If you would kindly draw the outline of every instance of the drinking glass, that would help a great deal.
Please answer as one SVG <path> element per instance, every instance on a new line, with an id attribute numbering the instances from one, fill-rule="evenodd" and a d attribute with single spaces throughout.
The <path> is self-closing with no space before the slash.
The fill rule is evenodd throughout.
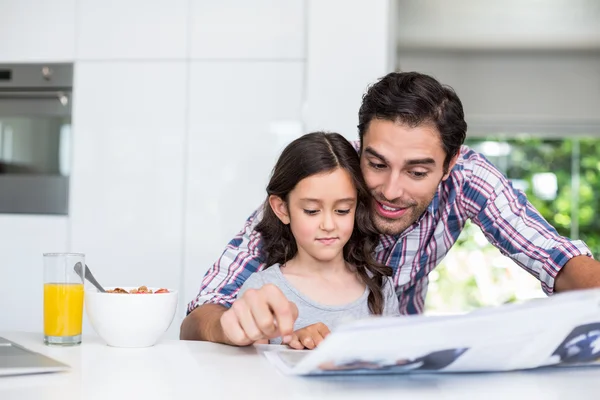
<path id="1" fill-rule="evenodd" d="M 81 341 L 84 294 L 84 285 L 83 278 L 76 273 L 74 268 L 77 263 L 81 263 L 82 276 L 85 276 L 85 254 L 73 253 L 43 253 L 44 275 L 44 343 L 48 345 L 67 346 L 79 345 Z"/>

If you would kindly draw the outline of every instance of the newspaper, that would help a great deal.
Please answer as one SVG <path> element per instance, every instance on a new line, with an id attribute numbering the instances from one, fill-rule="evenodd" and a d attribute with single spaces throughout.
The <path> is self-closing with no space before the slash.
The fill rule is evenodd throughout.
<path id="1" fill-rule="evenodd" d="M 531 300 L 524 303 L 485 308 L 467 314 L 448 316 L 428 316 L 374 317 L 348 323 L 337 328 L 314 350 L 294 350 L 279 346 L 265 352 L 265 356 L 285 374 L 296 375 L 436 373 L 509 371 L 545 367 L 562 367 L 588 365 L 600 365 L 600 288 L 562 293 L 547 298 Z"/>

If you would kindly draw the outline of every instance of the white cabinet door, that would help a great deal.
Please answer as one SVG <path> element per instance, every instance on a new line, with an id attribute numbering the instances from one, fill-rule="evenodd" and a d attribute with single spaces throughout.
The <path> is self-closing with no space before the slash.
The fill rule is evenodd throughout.
<path id="1" fill-rule="evenodd" d="M 197 294 L 203 275 L 225 248 L 226 244 L 242 227 L 246 219 L 266 197 L 265 187 L 274 164 L 283 146 L 303 132 L 300 123 L 302 99 L 303 62 L 193 62 L 191 70 L 188 157 L 185 245 L 185 293 L 187 302 Z"/>
<path id="2" fill-rule="evenodd" d="M 42 254 L 46 252 L 64 252 L 68 250 L 68 217 L 59 216 L 9 215 L 0 215 L 0 252 L 1 256 L 0 267 L 0 305 L 2 305 L 2 313 L 0 319 L 0 331 L 12 331 L 43 332 L 43 261 Z"/>
<path id="3" fill-rule="evenodd" d="M 336 131 L 351 140 L 357 139 L 358 113 L 362 97 L 368 86 L 390 71 L 392 51 L 389 23 L 392 2 L 385 0 L 357 0 L 353 1 L 341 0 L 311 0 L 308 7 L 307 62 L 305 121 L 309 130 L 322 129 Z"/>
<path id="4" fill-rule="evenodd" d="M 306 0 L 223 0 L 219 1 L 205 0 L 191 0 L 191 58 L 197 59 L 301 59 L 305 57 L 304 45 Z"/>
<path id="5" fill-rule="evenodd" d="M 74 140 L 70 206 L 71 212 L 71 250 L 86 253 L 88 265 L 102 284 L 109 286 L 157 286 L 179 289 L 182 265 L 182 234 L 186 80 L 186 67 L 184 62 L 145 63 L 137 62 L 81 62 L 76 65 L 75 99 L 73 132 Z M 178 321 L 174 321 L 172 331 L 178 330 Z"/>
<path id="6" fill-rule="evenodd" d="M 76 0 L 14 0 L 0 2 L 0 62 L 32 62 L 36 61 L 55 62 L 73 61 L 74 57 Z"/>
<path id="7" fill-rule="evenodd" d="M 121 59 L 145 59 L 149 60 L 172 59 L 183 59 L 187 56 L 188 0 L 129 0 L 125 1 L 117 0 L 100 1 L 92 0 L 80 0 L 78 5 L 77 20 L 76 56 L 78 60 Z"/>

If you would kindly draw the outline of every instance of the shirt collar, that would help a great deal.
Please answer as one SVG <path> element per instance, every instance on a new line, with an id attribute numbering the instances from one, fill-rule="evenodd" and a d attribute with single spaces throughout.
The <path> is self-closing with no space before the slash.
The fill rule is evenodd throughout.
<path id="1" fill-rule="evenodd" d="M 433 215 L 435 214 L 439 206 L 439 193 L 441 189 L 440 186 L 434 195 L 434 196 L 431 202 L 427 208 L 426 211 Z"/>

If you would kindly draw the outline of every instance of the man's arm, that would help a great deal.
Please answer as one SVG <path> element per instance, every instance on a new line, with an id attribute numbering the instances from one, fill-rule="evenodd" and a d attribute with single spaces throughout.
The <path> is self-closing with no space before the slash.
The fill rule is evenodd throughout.
<path id="1" fill-rule="evenodd" d="M 482 156 L 474 152 L 466 153 L 464 177 L 461 200 L 462 209 L 466 216 L 482 229 L 487 239 L 506 256 L 512 259 L 525 270 L 533 275 L 541 282 L 543 290 L 549 295 L 553 293 L 555 286 L 558 291 L 596 286 L 600 286 L 600 263 L 593 260 L 590 250 L 582 241 L 562 237 L 540 214 L 527 199 L 524 193 L 513 188 L 507 178 Z M 559 272 L 562 277 L 556 282 Z"/>
<path id="2" fill-rule="evenodd" d="M 569 260 L 556 276 L 554 290 L 557 292 L 561 292 L 570 290 L 600 287 L 600 262 L 585 256 L 578 256 Z"/>
<path id="3" fill-rule="evenodd" d="M 222 315 L 227 311 L 227 307 L 216 304 L 203 304 L 196 308 L 186 316 L 182 323 L 180 331 L 180 340 L 194 340 L 207 341 L 228 344 L 233 344 L 224 333 L 220 321 Z"/>

